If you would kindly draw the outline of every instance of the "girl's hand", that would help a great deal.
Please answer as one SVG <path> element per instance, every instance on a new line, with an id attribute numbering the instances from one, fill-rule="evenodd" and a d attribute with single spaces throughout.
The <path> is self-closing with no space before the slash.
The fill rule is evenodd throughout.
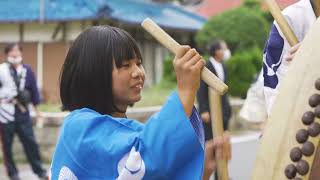
<path id="1" fill-rule="evenodd" d="M 195 49 L 192 49 L 188 46 L 181 46 L 177 53 L 173 62 L 173 65 L 176 73 L 177 79 L 177 87 L 179 96 L 182 103 L 186 112 L 187 116 L 190 116 L 192 111 L 193 105 L 195 100 L 195 96 L 198 89 L 200 85 L 200 78 L 201 71 L 205 64 L 205 62 L 203 59 Z"/>

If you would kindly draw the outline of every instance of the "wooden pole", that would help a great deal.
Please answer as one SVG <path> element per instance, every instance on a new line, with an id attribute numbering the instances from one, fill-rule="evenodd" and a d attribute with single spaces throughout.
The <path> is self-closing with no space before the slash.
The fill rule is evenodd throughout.
<path id="1" fill-rule="evenodd" d="M 221 103 L 221 96 L 216 90 L 209 87 L 209 95 L 210 113 L 212 128 L 212 130 L 214 137 L 223 137 L 224 130 L 223 127 L 222 108 Z M 229 180 L 228 170 L 228 166 L 227 159 L 224 159 L 221 157 L 217 159 L 218 180 Z"/>
<path id="2" fill-rule="evenodd" d="M 312 2 L 313 7 L 315 12 L 316 17 L 318 18 L 320 15 L 320 0 L 311 0 Z"/>
<path id="3" fill-rule="evenodd" d="M 266 3 L 271 13 L 275 20 L 278 24 L 282 32 L 291 46 L 293 46 L 299 43 L 298 39 L 291 28 L 281 12 L 280 8 L 276 2 L 275 0 L 265 0 Z"/>
<path id="4" fill-rule="evenodd" d="M 176 54 L 178 50 L 181 45 L 177 42 L 171 37 L 162 29 L 154 22 L 151 19 L 147 18 L 142 23 L 142 27 L 147 31 L 154 37 L 163 45 L 167 48 L 173 53 Z M 226 93 L 228 89 L 228 86 L 215 75 L 209 70 L 205 67 L 204 67 L 201 73 L 201 77 L 204 82 L 205 82 L 211 87 L 217 90 L 218 93 L 222 95 Z"/>

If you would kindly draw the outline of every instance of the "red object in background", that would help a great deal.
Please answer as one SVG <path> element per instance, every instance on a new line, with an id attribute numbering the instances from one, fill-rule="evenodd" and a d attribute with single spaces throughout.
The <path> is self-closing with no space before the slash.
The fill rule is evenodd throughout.
<path id="1" fill-rule="evenodd" d="M 210 17 L 218 14 L 227 10 L 229 10 L 240 6 L 245 1 L 243 0 L 203 0 L 203 2 L 198 5 L 194 10 L 194 12 L 204 17 Z M 284 8 L 293 3 L 297 2 L 297 0 L 276 0 L 281 8 Z"/>

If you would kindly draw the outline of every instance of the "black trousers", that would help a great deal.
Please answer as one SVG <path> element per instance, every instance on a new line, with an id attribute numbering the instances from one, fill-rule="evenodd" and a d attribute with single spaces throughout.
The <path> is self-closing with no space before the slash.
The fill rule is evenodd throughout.
<path id="1" fill-rule="evenodd" d="M 46 172 L 42 167 L 42 165 L 38 145 L 35 139 L 34 133 L 33 131 L 32 122 L 28 112 L 26 113 L 22 113 L 17 109 L 15 115 L 15 120 L 6 124 L 0 123 L 0 132 L 2 144 L 3 156 L 4 162 L 7 172 L 10 177 L 18 175 L 18 171 L 15 164 L 13 158 L 12 150 L 13 140 L 16 132 L 22 144 L 27 158 L 31 166 L 34 173 L 40 175 Z"/>
<path id="2" fill-rule="evenodd" d="M 213 134 L 212 130 L 211 121 L 208 123 L 203 122 L 204 129 L 205 135 L 205 139 L 206 141 L 212 139 L 213 139 Z M 224 119 L 223 122 L 223 129 L 224 131 L 228 130 L 229 126 L 229 119 Z"/>

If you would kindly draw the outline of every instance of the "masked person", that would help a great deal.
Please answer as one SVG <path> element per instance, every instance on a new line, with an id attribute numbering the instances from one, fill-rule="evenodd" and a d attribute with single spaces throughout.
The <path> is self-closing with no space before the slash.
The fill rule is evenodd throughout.
<path id="1" fill-rule="evenodd" d="M 285 76 L 289 66 L 294 56 L 300 45 L 300 43 L 293 47 L 290 47 L 290 45 L 281 31 L 277 23 L 274 22 L 269 35 L 264 51 L 264 55 L 263 59 L 264 61 L 263 68 L 264 94 L 267 113 L 269 116 L 271 111 L 272 107 L 277 95 L 279 87 L 281 84 L 281 82 Z M 297 37 L 299 42 L 302 41 L 312 25 L 316 20 L 316 10 L 320 5 L 320 0 L 301 0 L 284 9 L 282 13 L 288 22 L 294 33 Z"/>
<path id="2" fill-rule="evenodd" d="M 9 44 L 5 47 L 4 51 L 6 58 L 6 62 L 0 64 L 0 129 L 4 163 L 8 174 L 11 180 L 20 180 L 16 166 L 13 160 L 12 147 L 14 135 L 17 134 L 22 144 L 28 160 L 31 165 L 33 172 L 41 179 L 47 179 L 47 174 L 42 165 L 39 152 L 39 148 L 35 138 L 32 126 L 32 123 L 28 109 L 29 104 L 38 105 L 40 101 L 39 94 L 34 74 L 29 66 L 22 63 L 22 49 L 19 44 L 13 43 L 14 44 Z"/>
<path id="3" fill-rule="evenodd" d="M 227 76 L 227 71 L 224 63 L 231 55 L 230 51 L 227 47 L 224 41 L 219 40 L 212 43 L 209 49 L 210 58 L 206 65 L 207 68 L 216 75 L 224 82 L 227 84 L 228 81 Z M 207 140 L 212 139 L 213 135 L 212 134 L 211 122 L 210 117 L 210 110 L 208 92 L 208 85 L 203 81 L 201 81 L 200 87 L 198 91 L 197 96 L 201 118 L 203 122 L 205 131 L 205 139 Z M 223 126 L 224 130 L 228 130 L 230 117 L 231 117 L 231 107 L 229 101 L 228 94 L 222 95 L 221 101 L 223 117 Z"/>

